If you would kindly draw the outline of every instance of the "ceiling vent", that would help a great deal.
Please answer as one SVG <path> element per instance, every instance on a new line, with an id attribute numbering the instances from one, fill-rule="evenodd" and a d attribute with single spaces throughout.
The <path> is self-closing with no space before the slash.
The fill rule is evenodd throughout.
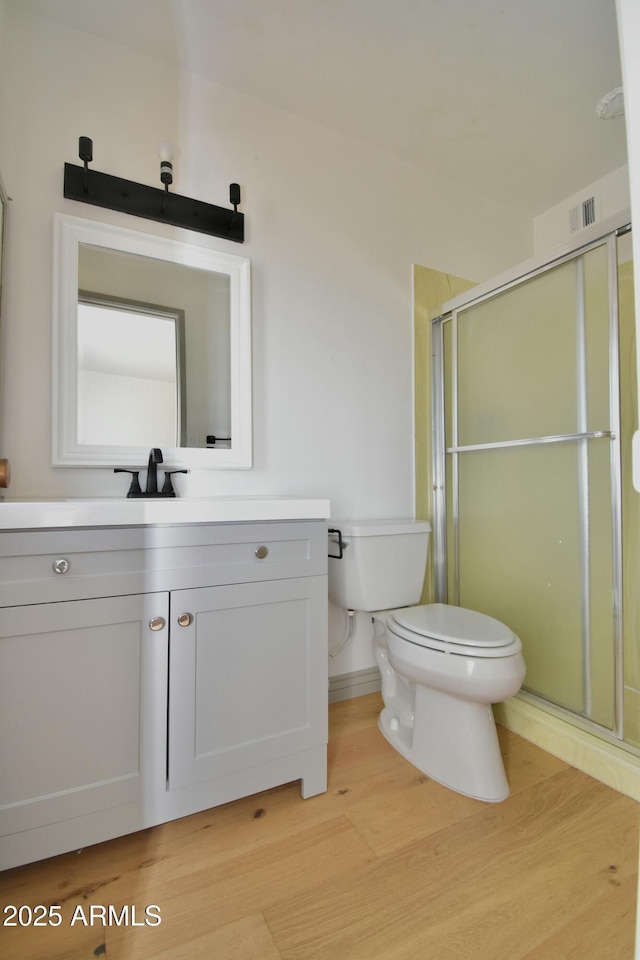
<path id="1" fill-rule="evenodd" d="M 595 223 L 599 218 L 597 213 L 595 196 L 591 196 L 574 206 L 570 208 L 569 213 L 570 229 L 571 233 L 577 232 Z"/>

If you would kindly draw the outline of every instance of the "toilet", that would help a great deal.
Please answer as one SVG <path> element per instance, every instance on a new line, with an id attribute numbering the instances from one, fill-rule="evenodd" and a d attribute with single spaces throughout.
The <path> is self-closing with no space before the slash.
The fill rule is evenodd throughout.
<path id="1" fill-rule="evenodd" d="M 487 802 L 500 802 L 510 795 L 491 706 L 516 694 L 524 681 L 525 665 L 519 638 L 502 622 L 475 611 L 440 603 L 417 605 L 422 591 L 431 527 L 426 521 L 402 520 L 331 521 L 329 560 L 329 600 L 348 610 L 371 612 L 374 626 L 373 651 L 382 679 L 383 708 L 377 725 L 389 743 L 421 772 L 458 793 Z"/>

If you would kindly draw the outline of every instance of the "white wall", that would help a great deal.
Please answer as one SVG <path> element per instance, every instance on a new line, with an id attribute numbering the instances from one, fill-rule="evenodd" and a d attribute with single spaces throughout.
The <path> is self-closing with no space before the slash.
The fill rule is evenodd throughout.
<path id="1" fill-rule="evenodd" d="M 4 353 L 5 332 L 4 311 L 3 306 L 0 314 L 0 411 L 3 407 L 4 385 L 1 374 L 1 359 Z M 5 24 L 6 18 L 6 0 L 0 0 L 0 70 L 1 72 L 2 57 L 5 44 L 6 30 Z M 0 135 L 0 178 L 4 184 L 5 153 L 6 139 Z M 4 458 L 2 438 L 2 424 L 0 419 L 0 458 Z M 2 75 L 0 71 L 0 103 L 2 98 L 1 87 Z M 5 229 L 7 225 L 6 221 L 9 217 L 5 217 Z M 3 294 L 2 299 L 5 299 Z"/>
<path id="2" fill-rule="evenodd" d="M 55 210 L 199 242 L 252 258 L 253 290 L 254 469 L 250 471 L 199 471 L 179 480 L 182 495 L 269 494 L 329 497 L 336 516 L 396 516 L 413 514 L 412 265 L 416 262 L 472 279 L 484 279 L 531 255 L 531 223 L 520 215 L 344 137 L 166 65 L 10 7 L 6 12 L 0 83 L 0 163 L 12 203 L 6 286 L 6 342 L 2 372 L 7 398 L 3 408 L 4 456 L 12 460 L 12 497 L 116 496 L 121 486 L 109 470 L 50 467 L 50 324 L 52 221 Z M 78 136 L 93 137 L 95 169 L 150 184 L 158 184 L 157 142 L 169 138 L 176 146 L 174 191 L 225 205 L 231 180 L 242 184 L 247 240 L 242 247 L 62 199 L 63 162 L 77 163 Z M 341 661 L 341 671 L 362 668 L 357 657 Z"/>
<path id="3" fill-rule="evenodd" d="M 629 162 L 632 222 L 640 223 L 640 139 L 640 4 L 635 0 L 616 0 L 623 80 L 625 95 L 625 117 L 627 137 L 627 146 Z M 637 434 L 634 440 L 634 452 L 633 463 L 635 488 L 640 491 L 640 445 Z M 639 886 L 637 904 L 635 959 L 640 960 L 640 888 Z M 636 229 L 633 233 L 633 254 L 635 263 L 640 263 L 640 230 Z M 635 289 L 636 328 L 640 322 L 640 284 L 636 282 Z M 636 341 L 638 375 L 640 379 L 640 337 L 636 336 Z"/>
<path id="4" fill-rule="evenodd" d="M 570 197 L 534 218 L 534 254 L 541 254 L 570 242 L 574 238 L 579 241 L 579 234 L 571 234 L 569 214 L 570 209 L 590 197 L 594 196 L 598 223 L 630 208 L 629 165 L 625 164 L 594 183 L 587 185 L 581 190 Z M 624 123 L 622 119 L 601 122 L 613 124 Z"/>

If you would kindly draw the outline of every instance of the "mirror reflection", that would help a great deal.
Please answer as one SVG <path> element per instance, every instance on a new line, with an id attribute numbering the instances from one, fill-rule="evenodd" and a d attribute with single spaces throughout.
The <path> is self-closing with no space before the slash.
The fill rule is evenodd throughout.
<path id="1" fill-rule="evenodd" d="M 142 465 L 151 447 L 162 447 L 166 463 L 198 467 L 246 468 L 251 466 L 251 373 L 249 261 L 245 258 L 186 243 L 57 214 L 56 219 L 55 262 L 53 406 L 53 465 Z"/>
<path id="2" fill-rule="evenodd" d="M 186 410 L 184 399 L 184 311 L 150 304 L 118 299 L 80 290 L 78 301 L 78 439 L 81 444 L 109 444 L 144 445 L 150 436 L 156 437 L 159 446 L 184 447 Z"/>
<path id="3" fill-rule="evenodd" d="M 228 446 L 231 433 L 230 387 L 230 279 L 228 275 L 80 243 L 78 259 L 78 320 L 79 326 L 78 439 L 80 443 L 203 448 L 216 442 Z"/>

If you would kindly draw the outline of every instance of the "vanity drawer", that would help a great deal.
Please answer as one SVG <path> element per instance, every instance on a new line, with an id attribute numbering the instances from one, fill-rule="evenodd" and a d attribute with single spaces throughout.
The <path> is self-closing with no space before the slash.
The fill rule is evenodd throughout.
<path id="1" fill-rule="evenodd" d="M 0 607 L 106 596 L 111 596 L 325 574 L 327 567 L 327 524 L 323 521 L 283 521 L 250 524 L 234 523 L 174 526 L 34 531 L 0 534 Z"/>

